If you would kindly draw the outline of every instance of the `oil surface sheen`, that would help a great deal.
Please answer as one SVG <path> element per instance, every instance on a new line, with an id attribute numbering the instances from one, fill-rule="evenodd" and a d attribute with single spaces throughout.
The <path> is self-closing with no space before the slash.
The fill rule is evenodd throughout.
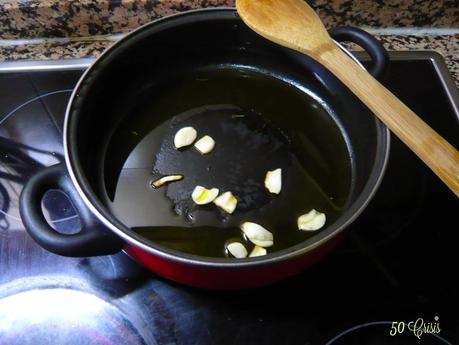
<path id="1" fill-rule="evenodd" d="M 169 81 L 169 85 L 158 88 L 154 84 L 142 92 L 149 97 L 143 97 L 134 113 L 127 115 L 114 132 L 109 146 L 123 147 L 124 155 L 109 149 L 106 156 L 104 177 L 108 205 L 118 219 L 151 241 L 176 250 L 204 256 L 221 257 L 228 255 L 224 249 L 226 242 L 234 240 L 242 242 L 249 251 L 254 247 L 242 234 L 239 225 L 246 220 L 257 223 L 274 233 L 274 245 L 268 249 L 268 254 L 306 240 L 316 233 L 297 230 L 297 217 L 313 208 L 326 214 L 328 225 L 339 217 L 347 198 L 351 182 L 351 167 L 349 150 L 337 124 L 321 104 L 311 96 L 291 84 L 260 72 L 237 68 L 221 68 L 213 67 Z M 196 185 L 232 192 L 238 200 L 236 211 L 230 216 L 213 204 L 198 206 L 191 200 L 191 193 Z M 204 156 L 191 146 L 178 150 L 173 146 L 175 132 L 186 126 L 193 126 L 198 131 L 198 139 L 207 134 L 216 141 L 215 150 Z M 266 171 L 282 168 L 282 192 L 278 195 L 270 194 L 263 185 Z M 156 189 L 150 188 L 150 182 L 164 175 L 183 174 L 185 179 Z"/>

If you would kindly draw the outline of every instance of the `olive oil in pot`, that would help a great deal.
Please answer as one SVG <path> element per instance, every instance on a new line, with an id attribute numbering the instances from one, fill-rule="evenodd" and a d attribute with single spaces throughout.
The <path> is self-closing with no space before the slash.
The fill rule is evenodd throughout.
<path id="1" fill-rule="evenodd" d="M 351 187 L 351 162 L 349 148 L 335 120 L 315 98 L 285 81 L 257 71 L 232 67 L 213 67 L 189 74 L 171 82 L 169 86 L 150 90 L 150 97 L 139 103 L 137 111 L 125 117 L 112 136 L 111 142 L 125 143 L 130 150 L 126 160 L 118 161 L 116 152 L 107 152 L 105 166 L 106 176 L 107 204 L 119 220 L 150 241 L 182 252 L 211 257 L 223 257 L 228 255 L 224 248 L 228 241 L 240 241 L 249 251 L 254 247 L 238 227 L 245 221 L 258 223 L 274 234 L 274 245 L 266 249 L 270 253 L 292 246 L 313 236 L 314 232 L 300 231 L 297 226 L 297 218 L 313 208 L 326 214 L 328 224 L 334 223 L 344 209 Z M 220 193 L 231 191 L 239 202 L 233 214 L 226 213 L 214 204 L 196 205 L 190 197 L 196 185 L 219 189 Z M 189 126 L 195 128 L 199 138 L 207 134 L 215 140 L 216 146 L 209 154 L 203 155 L 191 146 L 177 150 L 173 142 L 175 133 L 180 129 Z M 279 195 L 269 193 L 264 184 L 266 171 L 282 168 L 282 189 Z M 156 189 L 151 188 L 151 182 L 163 176 L 181 174 L 183 179 Z"/>

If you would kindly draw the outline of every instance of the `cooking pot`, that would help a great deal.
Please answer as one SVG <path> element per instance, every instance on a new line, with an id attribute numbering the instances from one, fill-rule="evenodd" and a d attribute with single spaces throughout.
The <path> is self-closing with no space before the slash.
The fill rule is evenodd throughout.
<path id="1" fill-rule="evenodd" d="M 325 68 L 308 57 L 278 46 L 260 37 L 244 25 L 234 9 L 211 9 L 188 12 L 164 18 L 145 25 L 121 39 L 103 53 L 83 75 L 74 90 L 68 105 L 64 127 L 65 162 L 40 171 L 27 182 L 20 197 L 20 213 L 25 226 L 31 237 L 44 248 L 59 255 L 79 257 L 112 254 L 122 250 L 138 262 L 161 276 L 181 283 L 199 287 L 227 289 L 255 287 L 275 282 L 297 273 L 316 262 L 334 248 L 342 236 L 343 232 L 365 208 L 375 193 L 383 176 L 389 152 L 389 132 L 355 96 Z M 245 259 L 215 258 L 193 255 L 167 248 L 150 241 L 121 222 L 107 205 L 107 190 L 119 174 L 108 158 L 126 155 L 124 142 L 113 143 L 114 131 L 146 101 L 161 102 L 163 89 L 174 89 L 179 74 L 210 66 L 216 69 L 250 69 L 269 78 L 279 79 L 313 98 L 324 109 L 321 121 L 334 124 L 341 133 L 348 151 L 349 183 L 344 194 L 340 190 L 342 202 L 340 216 L 322 230 L 305 241 L 262 257 Z M 80 216 L 82 230 L 75 234 L 63 234 L 53 229 L 46 221 L 41 208 L 41 197 L 50 189 L 58 189 L 66 193 Z M 372 58 L 368 70 L 377 78 L 382 77 L 387 61 L 387 54 L 377 40 L 367 33 L 356 28 L 342 27 L 329 31 L 336 41 L 352 41 L 362 46 Z M 311 131 L 309 139 L 323 147 L 323 155 L 339 173 L 340 166 L 333 147 L 324 143 L 320 131 Z M 282 105 L 283 99 L 275 99 L 276 89 L 270 97 L 257 97 L 257 102 L 271 101 Z M 287 113 L 283 121 L 299 126 Z M 206 102 L 206 94 L 197 93 L 198 102 Z M 319 181 L 322 177 L 320 171 L 312 172 Z M 111 182 L 104 177 L 107 172 L 112 175 Z M 256 164 L 253 157 L 247 164 Z"/>

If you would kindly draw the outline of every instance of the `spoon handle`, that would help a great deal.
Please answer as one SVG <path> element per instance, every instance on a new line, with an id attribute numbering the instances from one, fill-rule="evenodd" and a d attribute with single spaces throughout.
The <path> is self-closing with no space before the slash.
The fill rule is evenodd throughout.
<path id="1" fill-rule="evenodd" d="M 361 68 L 336 46 L 322 52 L 315 58 L 334 74 L 404 143 L 455 193 L 459 198 L 459 152 L 441 136 L 430 127 L 402 102 L 368 73 Z"/>

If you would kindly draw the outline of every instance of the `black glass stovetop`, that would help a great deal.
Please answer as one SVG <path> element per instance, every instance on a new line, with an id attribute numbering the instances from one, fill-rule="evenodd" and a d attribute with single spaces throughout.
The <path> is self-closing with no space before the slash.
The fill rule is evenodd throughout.
<path id="1" fill-rule="evenodd" d="M 123 254 L 90 258 L 66 258 L 49 253 L 34 243 L 24 230 L 18 211 L 18 198 L 24 183 L 38 170 L 63 160 L 62 129 L 65 107 L 72 89 L 90 60 L 7 63 L 0 64 L 0 345 L 55 344 L 158 344 L 162 345 L 253 344 L 274 345 L 339 344 L 459 344 L 459 206 L 458 199 L 396 138 L 392 136 L 390 159 L 383 182 L 371 204 L 353 225 L 344 243 L 322 262 L 294 278 L 269 287 L 245 291 L 223 292 L 194 289 L 166 281 L 146 271 Z M 392 63 L 385 84 L 428 123 L 455 146 L 459 146 L 458 93 L 440 56 L 431 52 L 392 53 Z M 79 230 L 79 219 L 65 195 L 58 191 L 49 191 L 43 200 L 43 208 L 50 223 L 60 231 L 70 233 Z"/>

